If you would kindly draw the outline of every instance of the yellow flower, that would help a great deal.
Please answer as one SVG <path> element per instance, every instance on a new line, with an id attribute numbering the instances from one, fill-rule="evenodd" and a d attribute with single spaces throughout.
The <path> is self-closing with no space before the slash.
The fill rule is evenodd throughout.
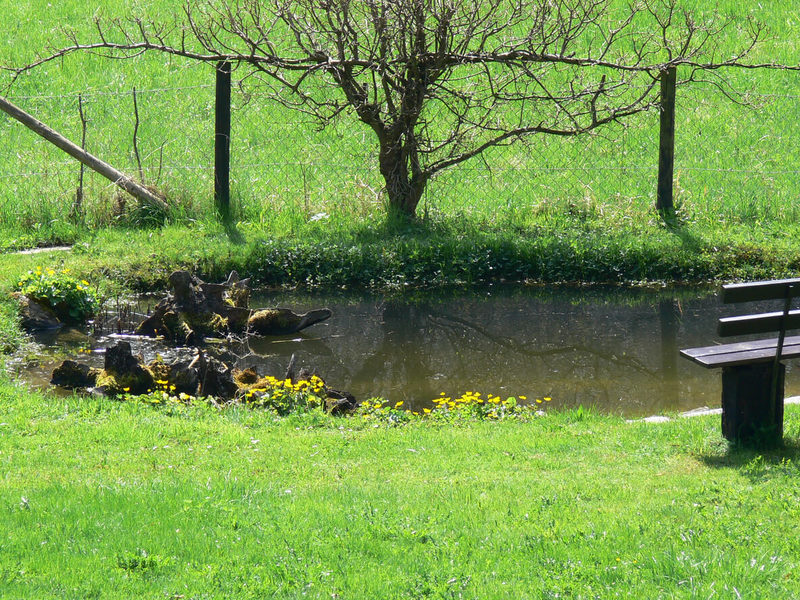
<path id="1" fill-rule="evenodd" d="M 424 408 L 423 411 L 426 414 L 430 414 L 432 412 L 430 408 Z"/>
<path id="2" fill-rule="evenodd" d="M 81 283 L 85 286 L 89 286 L 90 284 L 89 282 L 85 280 L 81 280 Z"/>
<path id="3" fill-rule="evenodd" d="M 124 387 L 123 389 L 124 393 L 125 391 L 126 393 L 130 391 L 130 387 Z"/>
<path id="4" fill-rule="evenodd" d="M 553 399 L 550 397 L 544 397 L 544 401 L 547 402 L 549 402 Z"/>
<path id="5" fill-rule="evenodd" d="M 521 395 L 519 396 L 520 400 L 527 400 L 527 396 Z"/>
<path id="6" fill-rule="evenodd" d="M 400 408 L 404 403 L 404 401 L 399 401 L 395 404 L 394 408 Z"/>

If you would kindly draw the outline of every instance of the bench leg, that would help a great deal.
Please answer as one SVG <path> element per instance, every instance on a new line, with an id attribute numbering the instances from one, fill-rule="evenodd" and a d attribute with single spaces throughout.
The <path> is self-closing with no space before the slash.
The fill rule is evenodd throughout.
<path id="1" fill-rule="evenodd" d="M 725 367 L 722 372 L 722 434 L 727 440 L 743 443 L 753 442 L 770 443 L 780 443 L 783 436 L 783 412 L 785 365 L 779 364 L 778 380 L 775 399 L 771 397 L 773 363 L 766 364 Z"/>

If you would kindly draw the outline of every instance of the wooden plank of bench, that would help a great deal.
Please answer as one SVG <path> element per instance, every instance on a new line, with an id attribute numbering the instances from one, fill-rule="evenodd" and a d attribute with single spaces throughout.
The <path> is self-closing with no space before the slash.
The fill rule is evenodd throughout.
<path id="1" fill-rule="evenodd" d="M 722 287 L 722 303 L 736 303 L 741 302 L 785 299 L 786 287 L 788 285 L 800 286 L 800 278 L 795 278 L 791 279 L 775 280 L 733 284 L 727 284 Z M 797 296 L 800 289 L 792 295 Z"/>
<path id="2" fill-rule="evenodd" d="M 686 349 L 680 351 L 681 355 L 706 368 L 714 368 L 768 362 L 774 359 L 777 342 L 777 338 L 772 339 L 759 340 Z M 800 357 L 800 336 L 785 337 L 782 354 L 782 358 L 789 359 Z"/>
<path id="3" fill-rule="evenodd" d="M 781 330 L 781 321 L 785 315 L 782 311 L 768 313 L 720 318 L 718 326 L 718 334 L 723 337 L 754 334 L 772 333 Z M 783 324 L 784 330 L 800 329 L 800 310 L 791 310 L 787 315 Z"/>

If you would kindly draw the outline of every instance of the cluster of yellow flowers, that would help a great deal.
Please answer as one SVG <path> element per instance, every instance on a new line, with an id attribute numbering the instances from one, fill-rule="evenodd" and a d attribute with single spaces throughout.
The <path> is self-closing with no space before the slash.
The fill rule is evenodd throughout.
<path id="1" fill-rule="evenodd" d="M 170 385 L 168 380 L 156 380 L 156 383 L 159 388 L 164 391 L 174 391 L 176 390 L 176 386 L 174 384 Z"/>
<path id="2" fill-rule="evenodd" d="M 156 380 L 157 390 L 148 390 L 147 393 L 134 396 L 130 394 L 130 387 L 121 388 L 124 394 L 124 398 L 130 400 L 135 398 L 137 401 L 153 405 L 167 405 L 190 404 L 198 399 L 190 394 L 182 392 L 176 395 L 176 386 L 170 384 L 165 380 Z"/>
<path id="3" fill-rule="evenodd" d="M 485 397 L 479 392 L 468 391 L 457 397 L 448 396 L 444 393 L 431 401 L 433 406 L 429 408 L 423 408 L 421 412 L 403 409 L 403 400 L 392 405 L 385 400 L 375 399 L 362 402 L 359 411 L 363 419 L 384 421 L 392 423 L 404 422 L 416 417 L 430 418 L 459 416 L 494 419 L 535 415 L 539 405 L 552 401 L 551 397 L 536 398 L 534 403 L 522 404 L 527 401 L 527 396 L 521 395 L 516 397 L 510 396 L 505 398 L 489 393 Z"/>
<path id="4" fill-rule="evenodd" d="M 49 278 L 55 277 L 58 275 L 68 276 L 70 272 L 69 268 L 62 269 L 57 273 L 55 269 L 49 268 L 44 269 L 40 266 L 36 266 L 35 271 L 28 273 L 28 278 L 33 275 L 43 282 Z M 70 279 L 68 281 L 70 285 L 73 285 L 77 290 L 81 291 L 89 288 L 90 284 L 87 280 L 83 279 L 79 281 Z M 19 285 L 22 285 L 22 279 Z"/>
<path id="5" fill-rule="evenodd" d="M 408 421 L 413 417 L 420 416 L 418 412 L 413 412 L 402 408 L 404 404 L 403 400 L 396 402 L 393 406 L 387 401 L 380 399 L 372 399 L 361 402 L 359 412 L 364 420 L 371 421 L 379 421 L 391 424 L 400 424 Z"/>
<path id="6" fill-rule="evenodd" d="M 309 379 L 293 382 L 289 379 L 279 379 L 271 376 L 267 376 L 259 380 L 254 386 L 250 388 L 242 395 L 242 400 L 249 405 L 275 409 L 279 414 L 286 414 L 290 412 L 318 407 L 322 405 L 325 387 L 324 383 L 318 376 L 313 376 Z"/>
<path id="7" fill-rule="evenodd" d="M 515 397 L 508 397 L 505 401 L 499 396 L 489 393 L 484 400 L 480 392 L 468 391 L 456 398 L 447 397 L 443 391 L 439 397 L 432 401 L 437 409 L 457 409 L 477 405 L 500 405 L 509 407 L 518 405 Z M 528 397 L 520 395 L 519 400 L 525 401 Z"/>
<path id="8" fill-rule="evenodd" d="M 29 271 L 17 282 L 16 289 L 24 295 L 48 306 L 56 311 L 58 317 L 62 320 L 77 322 L 83 321 L 99 309 L 99 300 L 95 291 L 91 289 L 90 283 L 84 279 L 77 280 L 70 275 L 70 271 L 67 267 L 57 272 L 55 269 L 37 266 L 35 270 Z"/>
<path id="9" fill-rule="evenodd" d="M 293 383 L 291 379 L 280 379 L 270 376 L 266 376 L 257 382 L 257 386 L 251 388 L 245 393 L 245 397 L 252 397 L 258 394 L 269 392 L 274 392 L 279 390 L 291 393 L 297 393 L 308 392 L 316 394 L 320 394 L 324 389 L 324 383 L 318 376 L 313 376 L 308 380 L 301 380 Z"/>

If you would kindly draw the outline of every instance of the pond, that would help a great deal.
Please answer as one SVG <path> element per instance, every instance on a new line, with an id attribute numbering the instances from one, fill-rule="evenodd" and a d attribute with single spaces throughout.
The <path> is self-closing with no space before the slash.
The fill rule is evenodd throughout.
<path id="1" fill-rule="evenodd" d="M 352 392 L 359 400 L 379 396 L 413 409 L 429 406 L 432 398 L 472 391 L 527 398 L 552 398 L 551 407 L 592 406 L 603 412 L 635 416 L 719 406 L 721 389 L 720 372 L 704 369 L 678 356 L 679 348 L 708 345 L 716 341 L 716 321 L 725 311 L 713 290 L 693 288 L 636 289 L 595 286 L 494 286 L 457 293 L 395 296 L 278 292 L 253 296 L 251 307 L 285 306 L 299 312 L 326 306 L 333 311 L 333 317 L 294 335 L 269 338 L 250 338 L 248 342 L 228 345 L 226 351 L 239 368 L 253 367 L 261 374 L 283 375 L 293 353 L 298 367 L 308 366 L 320 374 L 331 387 Z M 52 351 L 79 353 L 79 360 L 101 367 L 103 348 L 116 342 L 113 337 L 92 338 L 73 330 L 41 341 Z M 44 357 L 35 365 L 17 365 L 18 375 L 35 385 L 46 383 L 56 361 Z M 151 342 L 133 341 L 134 352 L 142 352 L 147 360 L 170 351 Z M 800 393 L 800 378 L 795 364 L 787 365 L 786 396 Z"/>

